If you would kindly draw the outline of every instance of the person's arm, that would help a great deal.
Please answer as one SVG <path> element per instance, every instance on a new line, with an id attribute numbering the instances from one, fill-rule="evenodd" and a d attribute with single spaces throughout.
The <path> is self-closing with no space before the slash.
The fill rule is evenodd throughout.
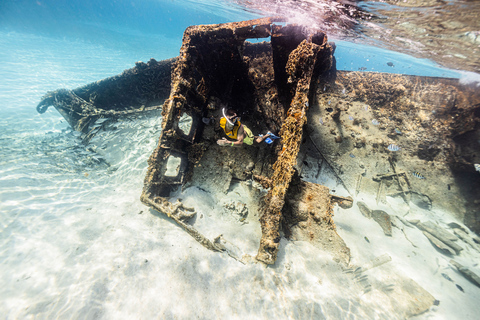
<path id="1" fill-rule="evenodd" d="M 233 142 L 232 141 L 231 146 L 235 146 L 239 146 L 243 144 L 243 142 L 245 135 L 244 129 L 242 124 L 238 130 L 237 136 L 237 140 Z M 233 145 L 232 144 L 233 143 Z"/>
<path id="2" fill-rule="evenodd" d="M 256 136 L 255 140 L 257 143 L 261 143 L 262 142 L 271 135 L 268 133 L 262 136 Z"/>

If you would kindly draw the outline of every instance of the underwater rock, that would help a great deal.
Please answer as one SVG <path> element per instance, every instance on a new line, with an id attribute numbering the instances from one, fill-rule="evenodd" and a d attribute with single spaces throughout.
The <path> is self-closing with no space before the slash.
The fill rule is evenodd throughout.
<path id="1" fill-rule="evenodd" d="M 346 273 L 352 273 L 354 281 L 358 283 L 366 283 L 364 293 L 372 292 L 376 301 L 395 311 L 395 318 L 404 319 L 420 314 L 428 310 L 431 306 L 435 304 L 436 299 L 427 291 L 412 279 L 403 275 L 396 270 L 395 266 L 389 263 L 392 259 L 388 254 L 384 254 L 375 258 L 364 265 L 355 269 L 346 270 Z"/>
<path id="2" fill-rule="evenodd" d="M 359 207 L 360 211 L 365 217 L 370 218 L 371 218 L 371 215 L 372 211 L 368 208 L 366 204 L 358 200 L 357 205 Z"/>
<path id="3" fill-rule="evenodd" d="M 359 208 L 361 213 L 366 217 L 370 219 L 371 218 L 377 222 L 380 226 L 384 232 L 384 234 L 388 236 L 392 236 L 392 226 L 390 216 L 389 214 L 382 210 L 370 210 L 365 203 L 364 203 L 358 200 L 357 205 Z"/>
<path id="4" fill-rule="evenodd" d="M 392 236 L 392 228 L 390 216 L 389 214 L 382 210 L 373 210 L 371 214 L 372 218 L 380 225 L 383 230 L 385 235 L 390 236 Z"/>
<path id="5" fill-rule="evenodd" d="M 234 219 L 238 221 L 243 222 L 245 221 L 247 217 L 249 212 L 247 207 L 245 203 L 234 201 L 230 201 L 224 205 L 224 210 L 227 216 L 233 217 Z"/>
<path id="6" fill-rule="evenodd" d="M 463 226 L 455 222 L 451 222 L 447 224 L 450 228 L 455 229 L 460 229 L 465 232 L 467 232 L 467 231 L 466 227 Z"/>
<path id="7" fill-rule="evenodd" d="M 476 242 L 471 239 L 469 234 L 462 229 L 458 228 L 457 228 L 453 230 L 455 235 L 456 235 L 463 241 L 468 244 L 474 249 L 480 252 L 480 247 Z"/>
<path id="8" fill-rule="evenodd" d="M 432 235 L 437 239 L 442 242 L 447 246 L 455 251 L 458 255 L 463 248 L 455 242 L 459 239 L 453 235 L 439 226 L 429 221 L 425 222 L 426 223 L 419 222 L 416 226 L 420 229 L 427 232 Z"/>
<path id="9" fill-rule="evenodd" d="M 316 141 L 320 154 L 327 159 L 332 168 L 351 194 L 377 194 L 378 203 L 387 201 L 388 196 L 401 196 L 407 204 L 411 201 L 420 207 L 429 210 L 434 206 L 451 212 L 454 217 L 461 219 L 475 232 L 480 232 L 480 223 L 476 222 L 480 213 L 478 204 L 474 206 L 475 194 L 480 194 L 480 184 L 473 179 L 473 159 L 480 158 L 478 143 L 480 129 L 478 125 L 479 113 L 476 106 L 480 105 L 480 92 L 472 85 L 465 85 L 454 79 L 360 72 L 337 71 L 334 83 L 320 82 L 316 89 L 318 106 L 310 109 L 308 128 L 311 138 Z M 331 113 L 327 112 L 328 107 L 335 109 L 340 100 L 347 109 L 340 117 L 342 121 L 333 123 Z M 329 135 L 332 130 L 343 137 L 356 137 L 350 141 L 346 139 L 339 145 Z M 390 145 L 401 146 L 400 150 L 393 152 L 387 150 Z M 355 149 L 357 139 L 363 139 L 364 147 Z M 330 88 L 328 95 L 322 94 L 324 86 Z M 411 176 L 418 171 L 424 179 Z M 318 125 L 316 120 L 322 117 L 324 125 Z M 355 115 L 354 121 L 348 121 L 348 115 Z M 348 157 L 350 153 L 355 153 L 355 158 Z M 342 95 L 344 88 L 349 95 Z"/>
<path id="10" fill-rule="evenodd" d="M 419 193 L 415 192 L 411 192 L 410 195 L 410 201 L 416 205 L 420 208 L 427 210 L 431 210 L 432 206 L 432 202 L 430 198 L 426 195 Z"/>
<path id="11" fill-rule="evenodd" d="M 402 217 L 397 215 L 398 216 L 394 216 L 399 220 L 406 226 L 412 228 L 414 228 L 414 224 L 408 221 Z M 418 220 L 417 224 L 419 222 Z"/>
<path id="12" fill-rule="evenodd" d="M 480 287 L 480 277 L 470 270 L 452 259 L 451 261 L 450 259 L 450 263 L 455 266 L 460 273 L 467 279 L 478 287 Z"/>
<path id="13" fill-rule="evenodd" d="M 346 265 L 350 262 L 350 250 L 346 245 L 342 238 L 337 234 L 335 225 L 333 219 L 333 199 L 329 192 L 329 188 L 316 184 L 299 180 L 298 177 L 294 177 L 286 196 L 287 200 L 282 211 L 283 220 L 282 227 L 286 237 L 293 240 L 308 241 L 314 243 L 325 251 L 331 254 L 336 262 Z"/>
<path id="14" fill-rule="evenodd" d="M 408 306 L 405 312 L 406 318 L 412 317 L 423 313 L 429 309 L 437 300 L 427 291 L 412 279 L 408 278 L 401 282 L 398 289 L 401 293 L 399 295 L 391 294 L 391 299 L 393 299 L 400 305 L 404 303 Z"/>
<path id="15" fill-rule="evenodd" d="M 343 209 L 348 209 L 352 207 L 353 205 L 353 201 L 352 197 L 344 197 L 332 194 L 331 197 L 332 203 L 336 204 Z"/>
<path id="16" fill-rule="evenodd" d="M 425 236 L 429 239 L 431 243 L 441 251 L 450 255 L 455 255 L 456 253 L 455 251 L 443 242 L 438 239 L 427 231 L 422 231 Z"/>

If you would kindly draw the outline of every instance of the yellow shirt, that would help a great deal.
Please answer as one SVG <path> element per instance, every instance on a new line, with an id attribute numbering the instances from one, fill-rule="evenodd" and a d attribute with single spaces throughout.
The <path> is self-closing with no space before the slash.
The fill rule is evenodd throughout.
<path id="1" fill-rule="evenodd" d="M 224 117 L 223 116 L 220 120 L 220 125 L 224 131 L 227 136 L 232 139 L 237 139 L 238 131 L 241 125 L 240 121 L 237 121 L 231 131 L 227 131 L 226 125 L 227 123 L 227 119 Z"/>
<path id="2" fill-rule="evenodd" d="M 227 137 L 232 139 L 237 140 L 238 132 L 238 131 L 242 125 L 240 121 L 236 121 L 231 131 L 227 131 L 226 125 L 227 121 L 225 117 L 220 118 L 220 125 L 224 131 L 227 136 Z M 242 142 L 248 145 L 252 145 L 253 144 L 254 136 L 251 130 L 244 125 L 243 125 L 245 136 Z"/>

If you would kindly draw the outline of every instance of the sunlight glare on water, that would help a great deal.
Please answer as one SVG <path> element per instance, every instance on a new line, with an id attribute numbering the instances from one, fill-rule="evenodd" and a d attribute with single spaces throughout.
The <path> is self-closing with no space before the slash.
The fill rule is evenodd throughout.
<path id="1" fill-rule="evenodd" d="M 323 1 L 284 1 L 273 7 L 269 1 L 120 1 L 105 3 L 91 0 L 62 2 L 46 1 L 20 1 L 0 5 L 0 163 L 0 314 L 6 319 L 191 319 L 195 318 L 212 319 L 397 319 L 395 305 L 383 305 L 372 295 L 358 294 L 364 290 L 360 281 L 340 268 L 327 253 L 307 242 L 281 240 L 281 249 L 276 264 L 267 268 L 260 263 L 242 264 L 227 255 L 206 250 L 167 217 L 146 207 L 140 200 L 149 157 L 157 145 L 162 123 L 161 109 L 106 123 L 87 145 L 52 106 L 45 114 L 38 114 L 35 107 L 46 92 L 62 88 L 71 89 L 118 74 L 134 66 L 136 61 L 161 60 L 175 57 L 179 52 L 183 30 L 190 25 L 227 22 L 260 17 L 264 14 L 288 14 L 292 21 L 321 27 L 329 31 L 344 31 L 353 21 L 343 14 L 337 24 L 329 18 L 321 25 L 305 16 L 312 8 L 340 14 L 339 4 Z M 478 313 L 478 289 L 449 268 L 448 260 L 438 260 L 435 251 L 422 251 L 431 244 L 407 228 L 400 236 L 386 239 L 372 220 L 365 221 L 357 210 L 348 211 L 337 208 L 335 214 L 338 232 L 351 248 L 355 263 L 364 264 L 389 252 L 398 269 L 419 283 L 442 302 L 432 309 L 440 319 L 452 319 L 458 313 L 465 319 Z M 198 206 L 198 223 L 212 240 L 220 234 L 216 226 L 227 226 L 222 233 L 238 241 L 237 249 L 255 257 L 261 232 L 257 217 L 251 217 L 250 223 L 230 225 L 222 210 L 223 204 L 248 198 L 245 187 L 236 185 L 230 194 L 212 194 L 200 188 L 190 188 L 181 196 L 186 204 Z M 388 72 L 458 78 L 460 74 L 456 71 L 440 68 L 432 62 L 364 45 L 342 41 L 337 41 L 337 66 L 339 70 Z M 327 184 L 338 193 L 344 192 L 332 172 L 323 172 L 321 178 L 306 170 L 304 178 Z M 378 272 L 379 286 L 402 283 L 387 273 Z M 473 249 L 461 258 L 475 270 L 479 255 Z M 438 280 L 439 274 L 447 272 L 466 290 L 464 294 L 446 279 Z M 368 246 L 359 244 L 367 230 L 370 239 Z M 436 212 L 442 221 L 450 221 L 446 212 Z M 412 250 L 406 236 L 420 246 Z M 462 72 L 467 79 L 477 79 L 474 74 Z M 423 209 L 413 206 L 413 211 L 425 213 Z M 464 310 L 456 310 L 463 302 Z"/>

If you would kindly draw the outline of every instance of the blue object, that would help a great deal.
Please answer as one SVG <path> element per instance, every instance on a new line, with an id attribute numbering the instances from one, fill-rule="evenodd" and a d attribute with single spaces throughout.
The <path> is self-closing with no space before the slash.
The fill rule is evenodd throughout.
<path id="1" fill-rule="evenodd" d="M 277 136 L 270 132 L 266 133 L 270 135 L 269 138 L 274 139 L 279 139 L 281 138 Z"/>

